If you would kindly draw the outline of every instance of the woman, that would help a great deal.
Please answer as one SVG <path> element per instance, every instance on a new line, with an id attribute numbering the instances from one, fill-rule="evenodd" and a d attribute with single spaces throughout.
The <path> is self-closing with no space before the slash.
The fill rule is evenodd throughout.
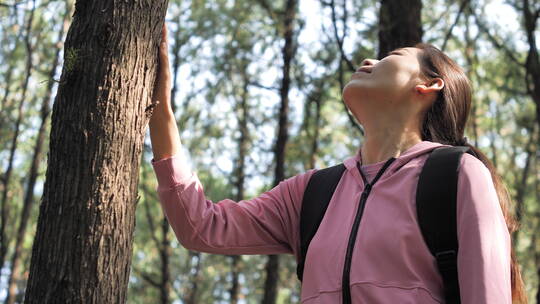
<path id="1" fill-rule="evenodd" d="M 416 218 L 415 193 L 420 171 L 430 152 L 441 145 L 465 145 L 463 137 L 471 101 L 471 87 L 463 71 L 438 49 L 426 44 L 394 50 L 382 60 L 366 59 L 343 90 L 344 102 L 365 129 L 365 139 L 357 154 L 343 161 L 346 169 L 308 251 L 303 275 L 301 303 L 340 303 L 343 297 L 342 278 L 349 235 L 360 196 L 367 181 L 379 174 L 367 202 L 351 255 L 348 289 L 353 303 L 444 303 L 443 284 L 434 259 L 423 240 Z M 188 249 L 219 254 L 269 254 L 290 253 L 299 256 L 299 214 L 304 190 L 315 169 L 290 178 L 256 198 L 239 202 L 224 200 L 215 204 L 205 198 L 202 186 L 196 175 L 189 170 L 180 151 L 181 145 L 175 120 L 169 104 L 171 80 L 168 64 L 166 28 L 159 51 L 160 65 L 153 100 L 159 102 L 150 121 L 150 129 L 154 158 L 152 162 L 158 181 L 158 191 L 162 207 L 179 241 Z M 526 301 L 518 266 L 511 250 L 510 235 L 516 228 L 508 212 L 509 200 L 505 189 L 489 161 L 476 149 L 472 147 L 480 159 L 465 153 L 461 160 L 458 184 L 457 217 L 459 247 L 458 258 L 458 274 L 462 303 L 506 303 Z"/>

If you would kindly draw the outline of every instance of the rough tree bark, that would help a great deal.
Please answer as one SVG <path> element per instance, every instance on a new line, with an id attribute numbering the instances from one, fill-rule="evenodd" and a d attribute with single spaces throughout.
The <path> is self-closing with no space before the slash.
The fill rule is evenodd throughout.
<path id="1" fill-rule="evenodd" d="M 411 46 L 421 41 L 423 34 L 421 20 L 421 14 L 422 4 L 421 0 L 381 0 L 381 5 L 379 15 L 379 47 L 378 58 L 383 58 L 388 52 L 397 48 Z"/>
<path id="2" fill-rule="evenodd" d="M 34 190 L 43 153 L 43 145 L 45 141 L 46 131 L 46 126 L 49 118 L 50 110 L 49 104 L 52 94 L 54 79 L 59 61 L 61 44 L 65 33 L 69 24 L 68 19 L 70 10 L 67 6 L 63 18 L 63 24 L 58 35 L 57 49 L 54 56 L 49 73 L 48 82 L 46 93 L 43 99 L 40 111 L 41 121 L 37 136 L 36 142 L 34 148 L 31 166 L 28 175 L 28 183 L 26 189 L 23 203 L 23 207 L 21 212 L 19 225 L 17 232 L 14 250 L 11 260 L 11 269 L 8 281 L 8 292 L 5 303 L 10 304 L 15 303 L 16 295 L 16 283 L 19 278 L 19 272 L 20 260 L 23 247 L 24 236 L 25 236 L 31 209 L 32 209 L 34 201 Z"/>
<path id="3" fill-rule="evenodd" d="M 278 185 L 285 177 L 284 163 L 285 159 L 285 149 L 288 138 L 288 132 L 289 92 L 291 81 L 291 64 L 294 57 L 296 49 L 294 40 L 295 22 L 298 5 L 298 0 L 286 0 L 283 21 L 283 31 L 284 45 L 282 49 L 283 65 L 280 92 L 281 103 L 279 113 L 277 139 L 274 149 L 275 161 L 275 165 L 274 186 Z M 272 304 L 276 302 L 277 294 L 277 287 L 279 279 L 279 275 L 278 271 L 279 265 L 279 255 L 269 255 L 268 261 L 265 268 L 266 274 L 265 286 L 262 304 Z"/>
<path id="4" fill-rule="evenodd" d="M 168 0 L 142 1 L 98 0 L 90 1 L 78 0 L 75 5 L 74 18 L 66 38 L 63 70 L 53 108 L 48 165 L 44 190 L 33 249 L 25 303 L 125 303 L 132 252 L 132 244 L 140 160 L 146 128 L 152 111 L 151 98 L 157 63 L 157 49 Z"/>

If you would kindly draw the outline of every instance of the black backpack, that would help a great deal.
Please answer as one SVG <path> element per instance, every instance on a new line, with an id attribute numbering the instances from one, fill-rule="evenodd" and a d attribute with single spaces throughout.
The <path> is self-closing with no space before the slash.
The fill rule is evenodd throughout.
<path id="1" fill-rule="evenodd" d="M 425 241 L 431 252 L 437 261 L 438 268 L 443 280 L 446 303 L 460 303 L 460 298 L 457 267 L 457 254 L 458 250 L 456 204 L 458 175 L 460 160 L 463 153 L 475 154 L 469 147 L 461 146 L 435 148 L 424 164 L 418 183 L 416 198 L 418 221 Z M 345 169 L 343 163 L 326 169 L 319 170 L 312 175 L 305 189 L 300 216 L 300 257 L 297 268 L 297 275 L 300 281 L 302 280 L 305 259 L 310 241 L 314 236 L 323 218 L 330 200 Z"/>

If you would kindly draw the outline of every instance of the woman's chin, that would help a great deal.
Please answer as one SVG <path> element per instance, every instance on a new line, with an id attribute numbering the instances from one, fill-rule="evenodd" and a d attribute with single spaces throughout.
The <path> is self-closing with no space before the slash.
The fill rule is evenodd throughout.
<path id="1" fill-rule="evenodd" d="M 342 93 L 342 97 L 345 102 L 349 107 L 350 102 L 352 101 L 360 99 L 363 94 L 363 88 L 358 83 L 354 81 L 349 81 L 344 87 Z"/>

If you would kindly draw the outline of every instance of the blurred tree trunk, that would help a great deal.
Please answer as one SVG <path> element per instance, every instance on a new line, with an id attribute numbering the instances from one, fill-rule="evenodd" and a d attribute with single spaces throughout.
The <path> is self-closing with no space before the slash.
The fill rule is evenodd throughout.
<path id="1" fill-rule="evenodd" d="M 306 97 L 305 107 L 303 117 L 302 127 L 306 132 L 309 145 L 309 153 L 306 161 L 303 162 L 305 171 L 316 167 L 317 154 L 319 147 L 319 142 L 321 123 L 321 110 L 325 91 L 329 89 L 324 85 L 327 80 L 324 76 L 313 81 L 313 88 Z"/>
<path id="2" fill-rule="evenodd" d="M 29 14 L 28 20 L 25 26 L 25 35 L 24 40 L 26 55 L 24 78 L 21 88 L 21 96 L 17 112 L 17 117 L 14 128 L 14 132 L 12 138 L 7 167 L 2 180 L 3 187 L 1 197 L 0 206 L 1 210 L 0 235 L 0 270 L 2 269 L 6 258 L 9 244 L 11 240 L 6 233 L 10 211 L 7 206 L 8 200 L 9 184 L 10 184 L 14 160 L 17 149 L 20 130 L 23 117 L 23 107 L 26 103 L 29 81 L 33 69 L 32 54 L 34 50 L 34 47 L 31 42 L 31 33 L 36 5 L 35 6 L 35 0 L 32 3 L 32 8 Z"/>
<path id="3" fill-rule="evenodd" d="M 248 74 L 247 75 L 248 62 L 246 58 L 242 58 L 240 70 L 242 81 L 242 85 L 239 100 L 237 103 L 237 113 L 240 135 L 238 139 L 238 152 L 236 168 L 236 178 L 235 182 L 236 194 L 235 200 L 238 202 L 244 199 L 245 177 L 245 166 L 247 154 L 249 136 L 248 125 L 248 97 L 250 80 Z M 234 304 L 238 303 L 239 293 L 239 264 L 242 258 L 240 255 L 233 255 L 231 258 L 231 269 L 232 283 L 229 291 L 230 297 L 230 303 Z"/>
<path id="4" fill-rule="evenodd" d="M 516 185 L 513 187 L 517 190 L 514 198 L 516 203 L 515 212 L 515 218 L 518 223 L 521 223 L 525 209 L 525 196 L 527 189 L 528 179 L 530 175 L 531 167 L 533 159 L 536 153 L 536 146 L 535 142 L 538 142 L 538 138 L 536 137 L 535 124 L 526 130 L 530 136 L 529 140 L 524 148 L 526 154 L 525 163 L 523 169 L 521 170 L 521 174 L 520 178 L 516 180 Z M 520 230 L 519 229 L 514 232 L 512 237 L 514 246 L 517 246 L 519 234 Z M 519 168 L 516 163 L 516 168 Z M 514 249 L 517 251 L 517 248 Z"/>
<path id="5" fill-rule="evenodd" d="M 54 79 L 59 61 L 60 51 L 65 31 L 69 25 L 69 21 L 70 5 L 66 1 L 66 10 L 63 17 L 63 25 L 58 33 L 57 48 L 55 52 L 49 73 L 47 89 L 44 97 L 40 111 L 41 121 L 37 136 L 36 142 L 34 148 L 31 166 L 28 175 L 28 184 L 26 190 L 15 242 L 14 250 L 11 261 L 11 269 L 8 281 L 8 292 L 5 303 L 10 304 L 15 303 L 16 289 L 16 283 L 19 279 L 19 267 L 23 244 L 31 209 L 34 202 L 34 189 L 39 172 L 38 172 L 42 157 L 42 152 L 46 134 L 46 127 L 50 112 L 50 108 L 49 104 L 52 94 Z"/>
<path id="6" fill-rule="evenodd" d="M 9 99 L 12 87 L 12 79 L 15 75 L 16 69 L 18 62 L 17 57 L 17 53 L 24 35 L 26 28 L 25 26 L 12 25 L 18 27 L 17 35 L 13 38 L 6 34 L 0 42 L 4 45 L 14 45 L 8 51 L 0 55 L 4 60 L 3 62 L 8 64 L 3 80 L 4 90 L 2 98 L 0 101 L 0 147 L 4 147 L 11 131 L 11 128 L 6 128 L 6 124 L 8 124 L 10 119 L 9 115 L 12 111 L 11 109 L 13 101 Z M 14 15 L 17 20 L 18 18 L 18 14 L 17 7 L 14 7 Z M 32 14 L 32 10 L 26 14 L 28 14 L 28 15 Z M 15 39 L 12 43 L 11 39 Z M 2 246 L 1 241 L 0 246 Z"/>
<path id="7" fill-rule="evenodd" d="M 411 46 L 422 41 L 423 30 L 422 29 L 421 17 L 422 0 L 381 0 L 381 5 L 379 15 L 379 46 L 378 59 L 383 58 L 388 52 L 397 48 Z"/>
<path id="8" fill-rule="evenodd" d="M 540 253 L 537 248 L 536 250 L 538 240 L 537 237 L 538 233 L 534 234 L 533 232 L 533 242 L 535 250 L 533 251 L 535 260 L 537 277 L 540 278 Z M 537 288 L 536 295 L 536 304 L 540 303 L 540 288 Z M 536 200 L 537 202 L 540 201 L 540 191 L 538 191 L 538 181 L 537 179 L 537 183 Z M 537 232 L 540 228 L 540 225 L 537 225 Z M 537 174 L 538 176 L 538 172 L 537 170 Z M 537 217 L 539 216 L 537 213 Z"/>
<path id="9" fill-rule="evenodd" d="M 53 108 L 48 167 L 32 255 L 25 303 L 125 303 L 132 252 L 132 244 L 140 160 L 146 128 L 151 112 L 151 96 L 156 72 L 157 50 L 168 0 L 137 2 L 112 0 L 78 1 L 75 5 L 74 18 L 66 39 L 63 71 Z"/>
<path id="10" fill-rule="evenodd" d="M 316 160 L 316 156 L 318 151 L 319 135 L 320 131 L 321 109 L 322 100 L 320 91 L 318 91 L 314 97 L 313 104 L 314 102 L 316 107 L 315 112 L 315 121 L 313 127 L 313 135 L 311 139 L 311 144 L 310 157 L 309 168 L 315 168 Z"/>
<path id="11" fill-rule="evenodd" d="M 332 25 L 334 37 L 339 50 L 340 56 L 338 68 L 338 76 L 340 87 L 340 92 L 342 92 L 345 85 L 345 81 L 344 77 L 345 69 L 353 73 L 356 69 L 352 62 L 345 54 L 343 46 L 348 30 L 348 15 L 347 0 L 343 0 L 342 5 L 342 14 L 340 20 L 342 24 L 338 25 L 338 19 L 335 0 L 331 0 L 328 2 L 325 0 L 321 0 L 321 4 L 324 6 L 329 6 L 331 10 Z M 342 102 L 346 114 L 352 126 L 359 131 L 360 135 L 364 137 L 364 131 L 354 116 L 345 103 L 345 102 L 342 98 Z M 340 36 L 339 29 L 341 29 L 341 34 Z"/>
<path id="12" fill-rule="evenodd" d="M 169 235 L 169 225 L 165 216 L 161 213 L 162 218 L 160 227 L 161 231 L 161 240 L 158 236 L 158 228 L 155 224 L 153 218 L 154 216 L 150 209 L 150 204 L 152 204 L 159 201 L 159 199 L 154 191 L 150 191 L 144 182 L 147 179 L 144 169 L 141 175 L 143 182 L 141 182 L 141 187 L 145 196 L 146 197 L 150 196 L 151 200 L 145 199 L 143 204 L 148 222 L 150 237 L 158 251 L 160 261 L 160 279 L 155 279 L 155 275 L 141 269 L 137 270 L 141 278 L 154 288 L 158 289 L 160 296 L 160 304 L 169 304 L 170 302 L 171 283 L 170 270 L 170 257 L 172 252 Z"/>
<path id="13" fill-rule="evenodd" d="M 282 26 L 283 30 L 284 45 L 282 49 L 283 65 L 281 86 L 280 87 L 280 94 L 281 102 L 278 121 L 278 131 L 276 143 L 274 148 L 275 162 L 275 173 L 273 186 L 277 186 L 285 177 L 284 163 L 285 159 L 285 149 L 288 138 L 288 133 L 289 91 L 291 83 L 291 64 L 296 52 L 296 48 L 294 39 L 296 15 L 298 4 L 298 0 L 286 0 Z M 264 294 L 262 301 L 263 304 L 275 304 L 277 296 L 277 287 L 279 279 L 279 255 L 269 255 L 268 261 L 265 268 L 266 276 Z"/>
<path id="14" fill-rule="evenodd" d="M 164 217 L 161 223 L 162 237 L 162 241 L 160 245 L 161 271 L 162 276 L 161 280 L 160 289 L 160 298 L 162 304 L 168 304 L 171 302 L 170 297 L 170 293 L 172 286 L 171 282 L 170 267 L 170 259 L 172 252 L 170 241 L 169 232 L 169 224 L 166 218 Z"/>
<path id="15" fill-rule="evenodd" d="M 540 265 L 540 255 L 537 251 L 535 254 L 536 265 Z M 536 303 L 540 303 L 540 288 L 538 288 L 536 294 Z M 537 275 L 540 279 L 540 266 L 537 266 Z"/>
<path id="16" fill-rule="evenodd" d="M 468 66 L 467 73 L 468 78 L 472 81 L 475 76 L 478 80 L 476 67 L 478 63 L 478 59 L 475 42 L 479 39 L 480 32 L 477 33 L 475 38 L 471 37 L 470 24 L 470 9 L 465 11 L 465 29 L 464 38 L 466 45 L 464 53 L 466 61 Z M 478 102 L 472 102 L 469 123 L 471 127 L 474 140 L 474 146 L 478 146 L 479 137 L 478 126 Z"/>
<path id="17" fill-rule="evenodd" d="M 536 39 L 538 18 L 540 17 L 540 8 L 533 10 L 533 5 L 529 4 L 529 0 L 523 0 L 523 10 L 525 34 L 526 34 L 529 45 L 529 49 L 525 65 L 526 71 L 526 87 L 533 100 L 536 105 L 536 122 L 540 128 L 540 61 L 539 54 L 536 43 Z M 540 282 L 539 284 L 539 290 L 540 288 Z"/>
<path id="18" fill-rule="evenodd" d="M 192 251 L 189 251 L 189 256 L 188 260 L 189 262 L 188 273 L 192 274 L 191 279 L 189 291 L 185 296 L 183 300 L 186 304 L 197 304 L 198 292 L 198 287 L 199 287 L 198 283 L 200 279 L 201 253 Z M 195 266 L 193 266 L 193 259 L 196 259 Z"/>
<path id="19" fill-rule="evenodd" d="M 240 264 L 242 257 L 241 255 L 233 255 L 235 256 L 231 256 L 231 287 L 229 291 L 230 299 L 230 303 L 232 304 L 236 304 L 238 303 L 240 287 L 239 282 Z"/>

